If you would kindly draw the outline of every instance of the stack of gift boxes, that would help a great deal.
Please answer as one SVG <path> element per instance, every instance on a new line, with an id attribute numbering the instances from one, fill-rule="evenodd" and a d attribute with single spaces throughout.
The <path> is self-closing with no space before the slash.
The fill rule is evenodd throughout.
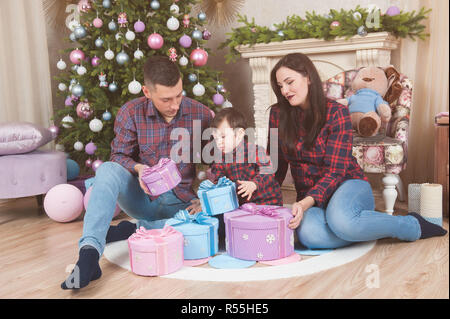
<path id="1" fill-rule="evenodd" d="M 218 254 L 218 236 L 219 222 L 215 215 L 223 214 L 226 236 L 225 240 L 227 254 L 235 258 L 253 261 L 263 261 L 280 259 L 292 255 L 294 251 L 294 233 L 288 226 L 289 221 L 292 217 L 290 210 L 283 207 L 248 203 L 239 207 L 235 184 L 226 177 L 221 177 L 216 184 L 208 180 L 202 182 L 197 193 L 202 207 L 202 212 L 191 215 L 185 210 L 180 211 L 172 218 L 167 221 L 163 229 L 146 230 L 142 227 L 128 239 L 129 252 L 131 268 L 134 273 L 145 276 L 154 276 L 165 275 L 179 270 L 183 265 L 183 260 L 194 260 L 207 258 Z M 149 169 L 146 180 L 151 182 L 147 183 L 148 190 L 156 189 L 151 181 L 158 183 L 158 189 L 170 189 L 176 186 L 173 177 L 180 174 L 171 160 L 165 160 L 154 167 Z"/>

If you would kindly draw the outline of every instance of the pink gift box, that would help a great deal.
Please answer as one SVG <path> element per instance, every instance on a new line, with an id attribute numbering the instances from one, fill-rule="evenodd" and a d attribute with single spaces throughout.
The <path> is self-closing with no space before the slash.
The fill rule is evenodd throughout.
<path id="1" fill-rule="evenodd" d="M 146 185 L 151 195 L 156 196 L 166 192 L 176 187 L 180 182 L 182 178 L 180 173 L 174 161 L 170 159 L 166 158 L 161 158 L 157 165 L 145 169 L 142 176 L 142 180 Z"/>
<path id="2" fill-rule="evenodd" d="M 128 239 L 129 252 L 131 269 L 135 274 L 143 276 L 160 276 L 175 272 L 183 266 L 183 235 L 172 227 L 168 225 L 162 229 L 157 229 L 147 230 L 142 226 L 133 234 Z"/>
<path id="3" fill-rule="evenodd" d="M 226 249 L 228 254 L 233 257 L 246 260 L 259 261 L 280 259 L 290 256 L 294 251 L 294 234 L 292 229 L 288 228 L 289 221 L 293 218 L 290 209 L 278 206 L 264 205 L 257 205 L 252 203 L 248 203 L 233 211 L 224 214 L 224 220 L 226 232 Z"/>

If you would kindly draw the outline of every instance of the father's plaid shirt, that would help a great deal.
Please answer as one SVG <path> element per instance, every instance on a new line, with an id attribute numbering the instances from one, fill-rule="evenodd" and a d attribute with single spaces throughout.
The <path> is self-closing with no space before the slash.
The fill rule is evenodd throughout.
<path id="1" fill-rule="evenodd" d="M 170 158 L 171 147 L 181 141 L 182 135 L 174 134 L 179 140 L 170 140 L 172 129 L 183 128 L 189 132 L 189 146 L 185 148 L 189 151 L 189 160 L 181 161 L 177 166 L 183 179 L 174 189 L 175 195 L 186 203 L 196 197 L 192 190 L 192 183 L 196 174 L 193 156 L 200 158 L 202 145 L 201 134 L 205 128 L 209 128 L 214 114 L 211 110 L 202 104 L 184 96 L 177 114 L 168 124 L 154 106 L 151 100 L 143 96 L 126 103 L 117 113 L 114 127 L 115 137 L 111 144 L 111 153 L 110 160 L 120 164 L 135 175 L 134 167 L 137 163 L 152 166 L 157 164 L 160 158 Z M 194 120 L 198 120 L 202 130 L 194 134 Z M 194 138 L 199 146 L 195 149 L 193 142 Z M 149 196 L 153 201 L 158 196 Z"/>
<path id="2" fill-rule="evenodd" d="M 352 153 L 353 136 L 350 115 L 347 107 L 327 98 L 327 108 L 326 121 L 310 151 L 304 147 L 302 136 L 306 135 L 304 128 L 300 128 L 300 138 L 296 146 L 296 154 L 289 154 L 286 146 L 280 138 L 279 139 L 277 179 L 281 185 L 287 173 L 288 164 L 290 164 L 297 194 L 297 202 L 308 196 L 314 197 L 316 207 L 326 207 L 332 195 L 342 182 L 351 179 L 362 179 L 368 181 Z M 279 128 L 279 114 L 280 110 L 277 105 L 272 105 L 270 115 L 269 128 Z M 300 113 L 299 123 L 303 123 L 304 112 Z"/>

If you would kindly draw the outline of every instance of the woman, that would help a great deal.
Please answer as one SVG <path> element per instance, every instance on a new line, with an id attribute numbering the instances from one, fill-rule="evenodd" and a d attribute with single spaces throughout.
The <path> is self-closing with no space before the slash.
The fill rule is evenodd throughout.
<path id="1" fill-rule="evenodd" d="M 353 242 L 366 241 L 389 237 L 397 238 L 406 241 L 414 241 L 418 239 L 444 235 L 448 232 L 440 226 L 428 222 L 416 213 L 411 213 L 406 216 L 394 216 L 374 211 L 374 200 L 370 184 L 352 154 L 352 125 L 347 107 L 325 97 L 318 72 L 309 58 L 302 53 L 294 53 L 285 56 L 276 64 L 271 73 L 271 86 L 277 98 L 277 103 L 271 107 L 270 118 L 270 128 L 278 128 L 278 167 L 276 177 L 281 186 L 290 163 L 297 193 L 297 198 L 292 208 L 293 217 L 289 225 L 290 229 L 296 229 L 300 242 L 308 248 L 334 248 L 346 246 Z"/>

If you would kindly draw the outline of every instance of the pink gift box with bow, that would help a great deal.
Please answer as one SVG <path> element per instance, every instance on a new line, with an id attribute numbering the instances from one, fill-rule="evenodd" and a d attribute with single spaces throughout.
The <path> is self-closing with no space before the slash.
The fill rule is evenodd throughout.
<path id="1" fill-rule="evenodd" d="M 149 191 L 153 196 L 157 196 L 170 190 L 176 187 L 180 182 L 182 178 L 180 173 L 174 161 L 170 159 L 166 158 L 161 158 L 158 163 L 154 166 L 147 168 L 145 168 L 142 176 L 142 180 L 146 185 Z"/>
<path id="2" fill-rule="evenodd" d="M 183 234 L 170 226 L 167 226 L 162 229 L 157 229 L 147 230 L 142 226 L 133 234 L 128 239 L 129 255 L 130 259 L 131 269 L 135 274 L 143 276 L 159 276 L 172 273 L 180 269 L 183 265 Z"/>
<path id="3" fill-rule="evenodd" d="M 294 235 L 293 230 L 288 227 L 289 222 L 293 217 L 290 209 L 278 206 L 266 205 L 257 205 L 253 203 L 247 203 L 235 210 L 224 214 L 224 220 L 226 232 L 226 250 L 229 255 L 236 258 L 255 261 L 272 260 L 280 259 L 290 256 L 294 251 Z"/>

